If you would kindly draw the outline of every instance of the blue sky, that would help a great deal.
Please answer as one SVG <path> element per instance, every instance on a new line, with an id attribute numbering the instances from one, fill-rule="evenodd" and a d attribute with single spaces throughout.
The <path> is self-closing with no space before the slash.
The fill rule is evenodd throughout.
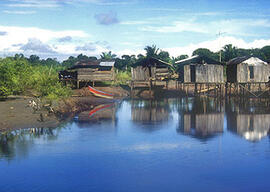
<path id="1" fill-rule="evenodd" d="M 206 0 L 172 1 L 156 0 L 48 0 L 0 0 L 0 55 L 4 56 L 16 53 L 22 53 L 26 55 L 36 54 L 42 57 L 55 57 L 61 60 L 71 55 L 85 54 L 98 56 L 101 52 L 111 50 L 118 55 L 144 53 L 143 48 L 147 45 L 155 44 L 160 48 L 167 51 L 173 56 L 184 54 L 191 54 L 196 48 L 203 47 L 216 51 L 226 44 L 231 43 L 240 48 L 259 48 L 270 44 L 270 1 L 264 0 L 251 0 L 247 1 L 241 0 L 214 1 Z M 220 36 L 216 36 L 220 32 L 224 33 Z"/>

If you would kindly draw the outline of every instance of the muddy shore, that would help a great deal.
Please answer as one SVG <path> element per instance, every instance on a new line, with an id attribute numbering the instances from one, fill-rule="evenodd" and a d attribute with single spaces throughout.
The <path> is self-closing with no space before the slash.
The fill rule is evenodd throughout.
<path id="1" fill-rule="evenodd" d="M 34 101 L 38 102 L 36 98 L 32 97 L 24 97 L 24 96 L 8 98 L 0 101 L 0 131 L 4 131 L 17 129 L 30 128 L 40 128 L 44 127 L 49 128 L 53 128 L 59 126 L 61 123 L 69 118 L 71 118 L 77 113 L 87 110 L 91 109 L 98 105 L 103 104 L 115 102 L 129 96 L 129 92 L 121 87 L 99 87 L 98 90 L 106 91 L 114 94 L 116 99 L 107 99 L 95 97 L 89 92 L 87 88 L 83 88 L 78 90 L 74 90 L 73 95 L 69 98 L 63 99 L 58 101 L 48 102 L 41 101 L 39 109 L 35 109 L 29 106 L 29 101 L 36 100 Z"/>

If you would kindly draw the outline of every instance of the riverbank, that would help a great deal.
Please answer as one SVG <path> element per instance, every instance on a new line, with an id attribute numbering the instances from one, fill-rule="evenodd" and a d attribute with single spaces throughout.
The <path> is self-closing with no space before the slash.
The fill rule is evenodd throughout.
<path id="1" fill-rule="evenodd" d="M 86 87 L 78 90 L 73 90 L 73 93 L 71 97 L 51 102 L 42 101 L 39 105 L 39 109 L 35 109 L 29 105 L 29 101 L 33 101 L 34 100 L 37 104 L 37 100 L 33 97 L 11 97 L 4 100 L 0 101 L 0 131 L 28 128 L 40 128 L 44 127 L 49 128 L 53 128 L 58 126 L 64 121 L 72 117 L 77 113 L 87 110 L 91 109 L 98 105 L 103 104 L 115 102 L 118 100 L 129 96 L 128 91 L 121 87 L 98 87 L 97 89 L 108 92 L 112 93 L 116 96 L 115 99 L 107 99 L 95 97 L 90 93 Z"/>

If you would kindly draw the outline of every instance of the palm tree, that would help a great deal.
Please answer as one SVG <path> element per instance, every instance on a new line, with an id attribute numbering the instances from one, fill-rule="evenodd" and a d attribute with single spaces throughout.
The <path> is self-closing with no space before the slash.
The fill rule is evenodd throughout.
<path id="1" fill-rule="evenodd" d="M 143 49 L 146 51 L 146 56 L 147 58 L 156 57 L 158 56 L 159 48 L 156 47 L 156 45 L 151 45 L 153 46 L 147 46 Z"/>
<path id="2" fill-rule="evenodd" d="M 102 52 L 101 56 L 100 54 L 101 59 L 108 60 L 114 59 L 118 56 L 116 54 L 112 54 L 112 52 L 110 51 L 108 52 Z"/>
<path id="3" fill-rule="evenodd" d="M 231 44 L 227 44 L 229 45 L 225 45 L 223 48 L 224 50 L 224 54 L 225 62 L 226 62 L 236 57 L 237 57 L 237 48 Z"/>

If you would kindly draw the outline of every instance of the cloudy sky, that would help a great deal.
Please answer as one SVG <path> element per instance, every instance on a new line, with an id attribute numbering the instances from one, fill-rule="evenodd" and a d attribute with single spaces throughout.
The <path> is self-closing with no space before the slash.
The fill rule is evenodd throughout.
<path id="1" fill-rule="evenodd" d="M 270 0 L 228 0 L 224 1 L 214 0 L 174 0 L 170 1 L 160 0 L 0 0 L 0 56 L 12 55 L 16 53 L 22 53 L 27 56 L 35 54 L 43 58 L 52 57 L 61 60 L 66 58 L 70 55 L 84 54 L 98 56 L 101 52 L 110 50 L 119 55 L 144 53 L 143 48 L 147 45 L 155 44 L 160 48 L 167 51 L 173 56 L 184 54 L 191 54 L 194 49 L 201 47 L 208 48 L 214 52 L 224 45 L 231 43 L 240 48 L 259 48 L 270 44 Z M 220 31 L 222 35 L 217 35 Z"/>

